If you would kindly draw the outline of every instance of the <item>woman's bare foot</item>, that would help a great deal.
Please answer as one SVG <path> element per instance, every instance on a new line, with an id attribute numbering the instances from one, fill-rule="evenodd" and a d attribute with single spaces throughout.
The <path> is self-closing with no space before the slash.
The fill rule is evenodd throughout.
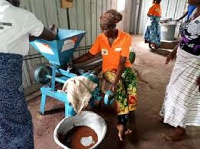
<path id="1" fill-rule="evenodd" d="M 118 132 L 118 136 L 121 142 L 122 141 L 124 140 L 124 135 L 127 135 L 133 132 L 129 129 L 125 130 L 124 126 L 122 124 L 118 124 L 117 126 Z"/>
<path id="2" fill-rule="evenodd" d="M 178 141 L 183 139 L 184 138 L 186 133 L 185 134 L 185 129 L 180 127 L 178 127 L 174 129 L 173 132 L 168 134 L 164 134 L 164 136 L 163 137 L 168 140 L 174 141 Z"/>
<path id="3" fill-rule="evenodd" d="M 124 126 L 120 124 L 117 125 L 118 132 L 118 136 L 121 142 L 122 141 L 123 141 L 124 134 L 125 130 Z"/>

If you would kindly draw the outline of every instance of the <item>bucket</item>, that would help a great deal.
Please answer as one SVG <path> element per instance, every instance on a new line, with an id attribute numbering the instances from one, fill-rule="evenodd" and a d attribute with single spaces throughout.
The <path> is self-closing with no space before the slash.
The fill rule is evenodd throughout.
<path id="1" fill-rule="evenodd" d="M 170 21 L 172 20 L 168 21 L 165 21 L 161 23 L 161 40 L 165 40 L 172 41 L 174 40 L 175 33 L 177 22 L 175 21 Z"/>
<path id="2" fill-rule="evenodd" d="M 92 149 L 96 148 L 101 142 L 104 138 L 107 130 L 107 126 L 103 118 L 97 114 L 93 112 L 89 111 L 82 111 L 81 114 L 77 115 L 73 117 L 65 118 L 59 122 L 59 123 L 56 127 L 54 131 L 53 137 L 54 135 L 54 140 L 56 143 L 56 144 L 65 149 L 69 149 L 71 148 L 67 146 L 60 141 L 62 140 L 59 140 L 59 134 L 66 134 L 75 127 L 80 126 L 86 126 L 94 130 L 94 131 L 97 135 L 98 139 L 95 145 L 90 148 Z"/>

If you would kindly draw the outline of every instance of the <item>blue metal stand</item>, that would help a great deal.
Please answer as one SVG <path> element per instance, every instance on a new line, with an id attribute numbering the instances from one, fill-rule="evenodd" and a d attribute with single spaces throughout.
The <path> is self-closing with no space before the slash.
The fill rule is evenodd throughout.
<path id="1" fill-rule="evenodd" d="M 70 117 L 74 115 L 75 113 L 74 109 L 73 108 L 70 104 L 67 99 L 67 94 L 62 92 L 56 91 L 52 91 L 52 89 L 51 88 L 47 86 L 48 87 L 43 87 L 40 89 L 42 94 L 40 109 L 41 114 L 45 115 L 44 114 L 45 110 L 46 97 L 49 96 L 58 100 L 62 102 L 64 102 L 65 106 L 65 117 Z"/>

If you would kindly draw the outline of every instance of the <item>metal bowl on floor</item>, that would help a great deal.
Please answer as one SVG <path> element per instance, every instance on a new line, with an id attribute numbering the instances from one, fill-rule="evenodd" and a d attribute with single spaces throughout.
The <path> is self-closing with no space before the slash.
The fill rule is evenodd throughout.
<path id="1" fill-rule="evenodd" d="M 98 137 L 98 139 L 97 143 L 93 146 L 92 147 L 93 149 L 97 147 L 101 142 L 104 138 L 107 131 L 107 126 L 103 118 L 97 114 L 93 112 L 89 111 L 82 111 L 81 114 L 77 115 L 73 117 L 64 118 L 56 127 L 54 131 L 54 141 L 61 147 L 65 149 L 71 149 L 60 141 L 62 140 L 59 140 L 59 134 L 66 134 L 75 127 L 80 126 L 86 126 L 94 130 Z"/>

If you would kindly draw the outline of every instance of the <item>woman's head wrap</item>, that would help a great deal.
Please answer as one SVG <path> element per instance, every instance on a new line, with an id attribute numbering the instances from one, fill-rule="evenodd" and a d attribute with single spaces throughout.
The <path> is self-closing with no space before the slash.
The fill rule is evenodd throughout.
<path id="1" fill-rule="evenodd" d="M 102 15 L 101 18 L 104 24 L 107 24 L 108 26 L 113 28 L 116 27 L 116 24 L 121 21 L 123 16 L 122 15 L 122 14 L 117 11 L 113 9 L 111 9 L 109 10 Z"/>

